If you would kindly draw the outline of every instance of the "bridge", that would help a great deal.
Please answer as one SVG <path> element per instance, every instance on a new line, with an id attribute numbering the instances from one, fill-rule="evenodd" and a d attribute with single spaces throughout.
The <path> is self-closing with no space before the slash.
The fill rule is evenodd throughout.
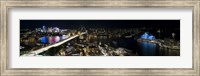
<path id="1" fill-rule="evenodd" d="M 24 56 L 33 56 L 38 55 L 38 54 L 48 50 L 49 49 L 53 47 L 56 47 L 65 43 L 66 42 L 67 42 L 81 35 L 85 34 L 86 34 L 86 32 L 82 32 L 81 34 L 80 32 L 80 35 L 75 35 L 68 38 L 64 40 L 54 44 L 44 47 L 34 51 L 32 51 L 27 54 L 21 55 Z"/>

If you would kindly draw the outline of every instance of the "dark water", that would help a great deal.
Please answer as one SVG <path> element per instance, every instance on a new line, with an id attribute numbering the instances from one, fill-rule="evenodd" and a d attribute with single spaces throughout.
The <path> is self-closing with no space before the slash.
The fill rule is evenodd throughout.
<path id="1" fill-rule="evenodd" d="M 109 45 L 110 46 L 115 47 L 113 48 L 118 48 L 120 47 L 128 49 L 132 51 L 132 53 L 136 54 L 140 56 L 180 56 L 180 51 L 178 50 L 173 50 L 165 48 L 162 48 L 157 45 L 157 44 L 146 42 L 136 42 L 138 41 L 133 39 L 135 38 L 123 38 L 113 39 L 109 38 L 109 39 L 107 38 L 103 38 L 105 39 L 97 39 L 97 41 L 101 41 L 101 42 Z"/>
<path id="2" fill-rule="evenodd" d="M 138 50 L 139 54 L 139 55 L 144 56 L 180 56 L 180 51 L 178 50 L 174 50 L 166 48 L 160 47 L 156 44 L 147 42 L 140 42 L 138 43 L 139 45 L 139 52 Z"/>

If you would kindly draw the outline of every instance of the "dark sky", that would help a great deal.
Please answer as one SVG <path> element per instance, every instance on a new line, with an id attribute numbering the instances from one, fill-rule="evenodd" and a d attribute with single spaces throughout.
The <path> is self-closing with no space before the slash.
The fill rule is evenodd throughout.
<path id="1" fill-rule="evenodd" d="M 150 27 L 157 28 L 180 28 L 180 20 L 20 20 L 20 29 L 28 28 L 31 29 L 40 28 L 38 27 L 42 28 L 42 26 L 51 27 L 56 27 L 54 26 L 61 28 L 69 28 L 67 29 L 73 28 L 77 28 L 81 26 L 93 28 L 91 27 L 98 27 L 115 28 L 134 28 L 141 27 L 152 28 Z"/>

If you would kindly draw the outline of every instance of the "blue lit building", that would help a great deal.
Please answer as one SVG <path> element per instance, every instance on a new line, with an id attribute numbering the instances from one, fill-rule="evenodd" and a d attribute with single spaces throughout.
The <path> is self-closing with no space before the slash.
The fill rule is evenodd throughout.
<path id="1" fill-rule="evenodd" d="M 146 32 L 145 33 L 141 35 L 142 40 L 143 39 L 147 39 L 149 36 Z"/>
<path id="2" fill-rule="evenodd" d="M 154 40 L 156 38 L 152 35 L 149 35 L 149 34 L 145 32 L 145 33 L 141 35 L 142 40 L 143 39 Z"/>
<path id="3" fill-rule="evenodd" d="M 46 37 L 44 36 L 40 38 L 40 42 L 45 43 L 47 42 Z"/>
<path id="4" fill-rule="evenodd" d="M 151 35 L 147 38 L 150 40 L 154 40 L 155 38 L 155 37 Z"/>

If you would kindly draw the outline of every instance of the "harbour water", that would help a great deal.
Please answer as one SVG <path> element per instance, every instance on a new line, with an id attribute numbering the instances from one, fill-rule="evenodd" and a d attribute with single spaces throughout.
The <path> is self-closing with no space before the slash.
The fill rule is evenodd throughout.
<path id="1" fill-rule="evenodd" d="M 123 54 L 123 52 L 121 51 L 120 53 L 120 49 L 121 50 L 125 51 L 127 53 L 123 55 L 126 56 L 180 56 L 180 49 L 173 49 L 161 47 L 158 44 L 146 41 L 138 41 L 137 38 L 131 37 L 127 38 L 123 37 L 117 37 L 119 38 L 114 37 L 114 38 L 106 36 L 98 36 L 94 38 L 92 38 L 88 40 L 87 37 L 86 35 L 85 37 L 87 38 L 81 39 L 78 38 L 78 37 L 74 39 L 59 46 L 55 49 L 50 49 L 58 52 L 60 51 L 58 50 L 65 50 L 65 55 L 68 56 L 74 56 L 78 55 L 78 56 L 82 54 L 87 56 L 88 54 L 91 56 L 101 56 L 106 55 L 100 52 L 105 52 L 107 56 L 116 56 L 121 55 L 117 53 L 119 53 Z M 50 54 L 47 54 L 48 53 L 52 53 L 50 55 L 55 55 L 58 53 L 53 53 L 48 50 L 47 50 L 46 54 L 45 54 L 45 52 L 40 54 L 41 55 L 47 55 L 48 56 Z M 69 46 L 70 48 L 70 49 L 68 48 Z M 113 53 L 114 51 L 115 53 L 115 54 Z"/>
<path id="2" fill-rule="evenodd" d="M 180 52 L 179 48 L 177 51 L 177 49 L 175 50 L 167 48 L 160 47 L 160 46 L 154 43 L 146 42 L 142 41 L 144 42 L 139 42 L 133 38 L 120 38 L 116 39 L 108 38 L 110 39 L 104 38 L 102 39 L 97 39 L 97 41 L 100 41 L 104 43 L 109 45 L 110 46 L 114 48 L 119 48 L 119 47 L 131 50 L 133 52 L 130 52 L 134 54 L 132 55 L 145 56 L 180 56 Z"/>

